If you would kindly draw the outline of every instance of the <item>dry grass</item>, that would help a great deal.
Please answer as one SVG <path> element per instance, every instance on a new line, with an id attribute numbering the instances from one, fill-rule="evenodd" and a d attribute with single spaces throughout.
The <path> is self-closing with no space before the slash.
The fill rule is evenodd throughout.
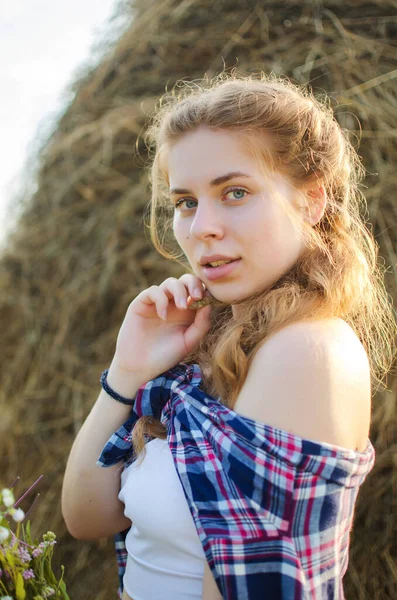
<path id="1" fill-rule="evenodd" d="M 32 514 L 33 531 L 55 530 L 59 540 L 54 563 L 66 565 L 66 581 L 72 600 L 116 599 L 117 571 L 112 539 L 96 542 L 75 541 L 66 531 L 60 511 L 60 489 L 66 461 L 73 440 L 100 391 L 99 376 L 113 356 L 117 333 L 129 303 L 143 288 L 162 281 L 165 275 L 181 276 L 180 266 L 170 264 L 156 254 L 143 230 L 142 214 L 150 195 L 142 170 L 146 156 L 141 137 L 146 120 L 158 96 L 179 78 L 197 79 L 236 65 L 241 73 L 261 70 L 287 74 L 299 83 L 309 82 L 316 94 L 330 93 L 340 125 L 351 129 L 368 172 L 366 182 L 369 217 L 387 267 L 386 284 L 392 299 L 397 297 L 396 264 L 397 52 L 397 6 L 395 0 L 328 2 L 297 1 L 207 0 L 140 0 L 120 5 L 132 22 L 103 55 L 99 65 L 86 68 L 70 87 L 76 96 L 58 120 L 54 132 L 31 157 L 38 190 L 20 194 L 21 215 L 0 260 L 0 313 L 3 365 L 1 372 L 0 410 L 1 482 L 8 485 L 20 474 L 24 490 L 42 473 L 41 496 Z M 376 465 L 360 491 L 345 589 L 348 600 L 389 600 L 397 597 L 397 489 L 396 378 L 390 377 L 389 390 L 374 398 L 371 437 L 377 452 Z"/>

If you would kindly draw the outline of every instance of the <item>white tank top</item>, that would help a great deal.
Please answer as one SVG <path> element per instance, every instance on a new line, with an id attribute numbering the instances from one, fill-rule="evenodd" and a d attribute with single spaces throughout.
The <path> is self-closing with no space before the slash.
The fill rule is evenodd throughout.
<path id="1" fill-rule="evenodd" d="M 125 541 L 128 554 L 126 569 L 123 579 L 124 589 L 133 600 L 201 600 L 203 580 L 205 555 L 176 470 L 167 440 L 156 438 L 146 443 L 146 455 L 138 467 L 137 461 L 128 466 L 121 474 L 121 488 L 118 497 L 125 505 L 124 514 L 133 522 Z"/>

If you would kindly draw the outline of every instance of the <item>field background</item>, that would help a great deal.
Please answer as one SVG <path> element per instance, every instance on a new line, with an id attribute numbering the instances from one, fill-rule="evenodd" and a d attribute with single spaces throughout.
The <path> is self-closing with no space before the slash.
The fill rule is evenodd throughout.
<path id="1" fill-rule="evenodd" d="M 119 4 L 130 16 L 131 24 L 113 44 L 108 44 L 99 65 L 82 68 L 70 87 L 74 97 L 60 117 L 54 132 L 33 157 L 38 190 L 15 198 L 23 210 L 0 258 L 0 323 L 2 335 L 2 369 L 0 373 L 0 439 L 1 485 L 8 486 L 20 475 L 17 491 L 23 493 L 40 475 L 44 475 L 35 491 L 41 494 L 31 513 L 33 533 L 38 535 L 51 528 L 59 539 L 54 556 L 55 571 L 65 564 L 65 579 L 71 600 L 109 600 L 117 597 L 117 566 L 112 538 L 89 542 L 74 540 L 65 529 L 60 508 L 60 493 L 65 464 L 73 441 L 100 391 L 99 377 L 113 356 L 117 334 L 129 302 L 144 288 L 162 282 L 165 276 L 181 276 L 181 268 L 158 256 L 145 233 L 142 218 L 149 199 L 149 186 L 142 172 L 146 157 L 142 137 L 147 117 L 159 96 L 179 79 L 208 77 L 235 66 L 242 74 L 261 70 L 290 76 L 296 83 L 309 83 L 316 95 L 329 94 L 340 125 L 348 128 L 366 168 L 365 192 L 369 219 L 386 271 L 386 285 L 395 306 L 397 294 L 396 260 L 397 56 L 397 3 L 392 0 L 369 2 L 358 0 L 334 1 L 172 0 L 134 0 Z M 352 538 L 349 568 L 344 581 L 347 600 L 390 600 L 397 597 L 397 493 L 396 372 L 374 398 L 371 438 L 377 452 L 376 465 L 359 492 Z M 26 511 L 36 497 L 33 493 L 22 506 Z"/>

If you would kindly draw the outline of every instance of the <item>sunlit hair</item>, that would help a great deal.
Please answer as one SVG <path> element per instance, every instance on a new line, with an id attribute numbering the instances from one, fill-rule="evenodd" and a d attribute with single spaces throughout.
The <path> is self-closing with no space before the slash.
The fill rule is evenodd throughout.
<path id="1" fill-rule="evenodd" d="M 212 79 L 192 82 L 180 81 L 160 98 L 145 135 L 150 160 L 149 175 L 152 191 L 148 228 L 152 242 L 160 254 L 183 265 L 186 272 L 194 273 L 172 234 L 174 210 L 170 199 L 167 166 L 167 152 L 185 133 L 195 131 L 200 126 L 239 134 L 242 143 L 262 168 L 265 176 L 277 171 L 287 177 L 296 191 L 298 204 L 289 205 L 278 195 L 271 198 L 283 203 L 288 218 L 301 225 L 308 252 L 271 287 L 240 302 L 239 316 L 234 320 L 231 306 L 223 304 L 212 308 L 210 329 L 196 350 L 183 360 L 188 363 L 198 362 L 203 372 L 204 390 L 232 408 L 244 383 L 251 363 L 260 343 L 287 325 L 301 321 L 339 317 L 352 326 L 367 352 L 371 369 L 372 393 L 376 392 L 392 366 L 396 354 L 395 337 L 396 325 L 391 300 L 384 286 L 384 269 L 377 263 L 378 246 L 365 223 L 366 200 L 358 186 L 366 173 L 346 131 L 339 126 L 327 97 L 317 100 L 309 89 L 294 84 L 287 78 L 261 73 L 248 76 L 240 75 L 233 69 L 229 75 L 225 72 Z M 311 200 L 304 190 L 321 184 L 325 187 L 327 200 L 325 213 L 316 225 L 303 221 L 297 205 Z M 136 456 L 144 449 L 144 435 L 166 438 L 166 429 L 157 419 L 142 417 L 133 430 L 133 442 Z"/>

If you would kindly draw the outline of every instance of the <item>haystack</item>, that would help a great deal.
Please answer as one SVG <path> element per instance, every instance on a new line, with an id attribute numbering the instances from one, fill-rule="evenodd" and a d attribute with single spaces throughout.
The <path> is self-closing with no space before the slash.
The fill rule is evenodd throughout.
<path id="1" fill-rule="evenodd" d="M 147 158 L 141 135 L 157 97 L 181 78 L 198 79 L 235 66 L 242 74 L 258 71 L 285 73 L 298 83 L 309 83 L 316 95 L 330 93 L 339 123 L 350 130 L 368 173 L 365 183 L 369 219 L 387 269 L 386 284 L 394 303 L 397 296 L 396 254 L 397 62 L 397 14 L 395 1 L 333 0 L 323 2 L 254 0 L 139 0 L 118 4 L 129 24 L 111 45 L 104 39 L 100 63 L 87 65 L 70 85 L 72 99 L 49 136 L 31 158 L 35 165 L 29 191 L 15 199 L 22 210 L 14 232 L 10 235 L 0 261 L 0 320 L 2 335 L 2 357 L 0 407 L 1 484 L 8 485 L 18 476 L 22 479 L 16 490 L 23 491 L 41 474 L 40 497 L 31 514 L 34 532 L 55 531 L 58 537 L 54 566 L 64 564 L 71 600 L 108 600 L 117 596 L 117 567 L 112 539 L 90 542 L 76 541 L 67 533 L 60 511 L 61 483 L 70 446 L 100 392 L 99 377 L 113 356 L 117 334 L 129 302 L 144 288 L 162 282 L 165 275 L 179 277 L 182 270 L 156 254 L 144 229 L 143 215 L 150 196 L 144 168 Z M 397 379 L 391 375 L 386 383 L 389 389 L 380 391 L 373 400 L 371 437 L 377 452 L 376 465 L 360 491 L 345 589 L 348 600 L 389 600 L 397 597 L 397 464 L 396 403 Z M 23 506 L 26 510 L 33 500 L 32 495 Z"/>

